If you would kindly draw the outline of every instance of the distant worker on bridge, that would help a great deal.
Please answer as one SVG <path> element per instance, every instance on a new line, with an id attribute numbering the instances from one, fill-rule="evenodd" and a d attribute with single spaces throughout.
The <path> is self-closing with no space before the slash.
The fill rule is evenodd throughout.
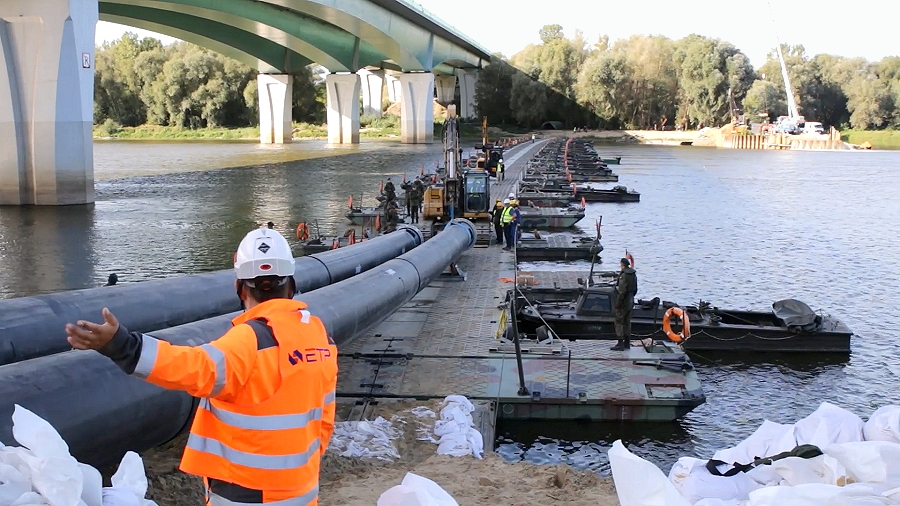
<path id="1" fill-rule="evenodd" d="M 611 349 L 615 351 L 623 351 L 630 348 L 631 332 L 631 321 L 634 304 L 634 298 L 638 289 L 636 271 L 631 267 L 631 263 L 628 258 L 622 258 L 620 262 L 620 271 L 617 281 L 617 297 L 615 305 L 615 329 L 618 341 Z"/>
<path id="2" fill-rule="evenodd" d="M 289 244 L 277 231 L 261 228 L 246 234 L 235 255 L 236 289 L 245 312 L 232 320 L 234 326 L 220 338 L 198 347 L 178 346 L 136 332 L 130 333 L 107 308 L 103 309 L 104 324 L 81 321 L 65 326 L 69 343 L 78 350 L 94 349 L 110 358 L 125 372 L 167 389 L 181 390 L 200 398 L 180 467 L 181 471 L 203 477 L 209 506 L 274 503 L 296 505 L 316 505 L 318 500 L 320 462 L 334 430 L 337 349 L 321 321 L 306 310 L 307 304 L 291 299 L 295 295 L 294 260 Z"/>
<path id="3" fill-rule="evenodd" d="M 515 249 L 517 240 L 516 236 L 518 232 L 517 227 L 521 220 L 518 208 L 518 201 L 514 199 L 511 199 L 508 207 L 504 209 L 501 221 L 504 228 L 506 247 L 505 245 L 504 250 L 511 251 Z"/>
<path id="4" fill-rule="evenodd" d="M 500 199 L 496 199 L 495 206 L 491 209 L 492 220 L 497 238 L 496 243 L 502 247 L 504 244 L 504 232 L 502 220 L 502 216 L 505 209 L 509 204 L 509 199 L 505 199 L 502 203 Z"/>

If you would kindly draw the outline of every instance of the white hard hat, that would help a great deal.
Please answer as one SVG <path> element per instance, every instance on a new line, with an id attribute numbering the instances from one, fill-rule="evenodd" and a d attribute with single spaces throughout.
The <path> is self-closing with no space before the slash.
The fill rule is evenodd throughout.
<path id="1" fill-rule="evenodd" d="M 510 194 L 509 192 L 508 198 L 513 199 L 511 198 L 515 198 L 515 194 L 511 192 Z"/>
<path id="2" fill-rule="evenodd" d="M 260 228 L 252 231 L 246 235 L 240 244 L 234 258 L 234 267 L 238 279 L 243 280 L 253 279 L 262 276 L 276 276 L 285 277 L 294 275 L 295 263 L 290 246 L 284 237 L 276 230 L 264 228 Z"/>
<path id="3" fill-rule="evenodd" d="M 510 199 L 508 198 L 503 200 L 503 204 L 508 204 L 510 203 Z"/>

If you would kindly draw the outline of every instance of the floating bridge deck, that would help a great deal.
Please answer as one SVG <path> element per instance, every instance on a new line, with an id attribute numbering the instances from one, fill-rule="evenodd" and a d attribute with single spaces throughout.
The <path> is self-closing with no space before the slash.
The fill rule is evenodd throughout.
<path id="1" fill-rule="evenodd" d="M 513 344 L 500 338 L 507 323 L 507 291 L 515 287 L 516 261 L 514 254 L 494 245 L 470 249 L 458 260 L 458 266 L 465 274 L 465 281 L 448 277 L 437 280 L 375 329 L 339 350 L 338 417 L 344 420 L 371 418 L 378 410 L 377 404 L 398 399 L 428 400 L 461 393 L 487 409 L 483 431 L 489 448 L 492 440 L 487 431 L 496 419 L 672 420 L 688 412 L 704 400 L 686 397 L 686 393 L 701 391 L 695 376 L 637 364 L 664 358 L 671 350 L 657 349 L 652 353 L 638 347 L 626 352 L 609 351 L 609 341 L 538 345 L 533 342 L 522 342 L 522 366 L 527 394 L 520 395 L 519 371 Z M 492 199 L 510 194 L 528 159 L 542 146 L 542 142 L 517 148 L 507 154 L 506 180 L 491 184 Z"/>

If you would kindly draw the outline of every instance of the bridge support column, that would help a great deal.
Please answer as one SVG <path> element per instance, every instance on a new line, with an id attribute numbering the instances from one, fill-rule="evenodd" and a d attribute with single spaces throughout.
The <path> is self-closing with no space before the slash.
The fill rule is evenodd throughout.
<path id="1" fill-rule="evenodd" d="M 330 74 L 326 76 L 326 96 L 328 139 L 328 144 L 359 144 L 360 114 L 359 100 L 360 94 L 360 76 L 353 74 Z"/>
<path id="2" fill-rule="evenodd" d="M 475 89 L 477 82 L 478 71 L 474 69 L 457 69 L 457 76 L 459 81 L 460 95 L 460 116 L 464 119 L 471 119 L 477 116 L 475 100 Z"/>
<path id="3" fill-rule="evenodd" d="M 401 105 L 401 143 L 425 144 L 433 142 L 434 120 L 434 97 L 435 75 L 429 71 L 422 73 L 403 73 L 400 78 L 402 94 Z"/>
<path id="4" fill-rule="evenodd" d="M 388 98 L 389 102 L 394 103 L 400 102 L 402 93 L 400 80 L 393 75 L 387 74 L 385 77 L 385 84 L 387 88 L 388 94 Z"/>
<path id="5" fill-rule="evenodd" d="M 435 75 L 435 83 L 437 95 L 437 100 L 441 105 L 446 106 L 454 102 L 455 98 L 456 84 L 456 75 L 442 75 Z"/>
<path id="6" fill-rule="evenodd" d="M 378 117 L 382 117 L 382 103 L 385 77 L 385 70 L 368 71 L 364 69 L 357 72 L 360 77 L 362 95 L 363 109 L 362 114 Z"/>
<path id="7" fill-rule="evenodd" d="M 283 144 L 292 142 L 292 96 L 293 76 L 288 74 L 258 74 L 258 81 L 260 128 L 260 144 Z"/>
<path id="8" fill-rule="evenodd" d="M 0 140 L 0 205 L 60 205 L 94 203 L 93 148 L 92 130 L 93 120 L 94 39 L 98 13 L 98 0 L 3 0 L 0 4 Z"/>

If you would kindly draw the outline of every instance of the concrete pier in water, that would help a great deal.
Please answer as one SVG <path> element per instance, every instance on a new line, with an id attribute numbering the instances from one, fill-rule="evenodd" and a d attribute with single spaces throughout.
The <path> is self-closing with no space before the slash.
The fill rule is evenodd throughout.
<path id="1" fill-rule="evenodd" d="M 99 16 L 97 0 L 4 0 L 0 5 L 0 121 L 0 205 L 59 205 L 92 203 L 94 199 L 92 128 L 93 123 L 94 45 L 95 26 Z"/>

